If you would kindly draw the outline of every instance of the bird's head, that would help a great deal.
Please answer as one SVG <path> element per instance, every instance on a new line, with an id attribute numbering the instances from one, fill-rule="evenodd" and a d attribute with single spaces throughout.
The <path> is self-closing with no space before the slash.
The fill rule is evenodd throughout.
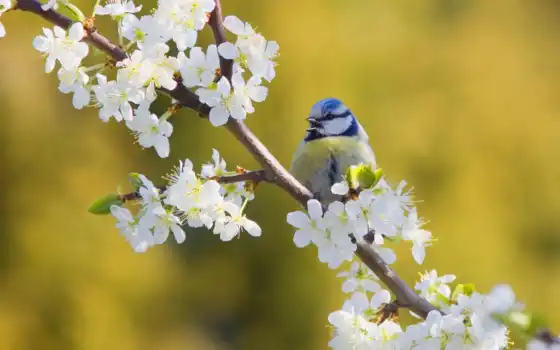
<path id="1" fill-rule="evenodd" d="M 313 106 L 307 119 L 309 124 L 305 141 L 310 141 L 322 138 L 338 136 L 358 137 L 367 142 L 367 135 L 349 108 L 344 105 L 340 100 L 333 98 L 327 98 L 319 101 Z"/>

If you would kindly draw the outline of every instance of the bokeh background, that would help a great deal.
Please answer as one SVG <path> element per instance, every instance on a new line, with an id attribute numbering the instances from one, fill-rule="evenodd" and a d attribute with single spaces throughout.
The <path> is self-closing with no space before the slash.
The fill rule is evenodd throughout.
<path id="1" fill-rule="evenodd" d="M 485 293 L 496 283 L 509 283 L 529 308 L 547 316 L 553 328 L 560 330 L 560 138 L 560 7 L 555 0 L 519 1 L 503 0 L 341 1 L 313 0 L 301 1 L 223 0 L 224 11 L 257 25 L 259 31 L 282 46 L 276 79 L 270 87 L 269 98 L 247 122 L 286 166 L 305 129 L 305 116 L 316 99 L 338 96 L 358 115 L 369 134 L 379 162 L 393 182 L 405 179 L 415 188 L 422 216 L 438 239 L 421 267 L 412 261 L 408 247 L 400 248 L 396 269 L 412 284 L 420 271 L 435 268 L 441 273 L 455 273 L 461 282 L 473 282 Z M 218 149 L 233 166 L 256 167 L 254 159 L 223 129 L 217 129 L 188 110 L 173 117 L 172 154 L 167 160 L 159 159 L 153 150 L 141 151 L 123 125 L 100 123 L 94 110 L 73 111 L 70 96 L 58 94 L 56 74 L 44 75 L 44 59 L 30 46 L 33 38 L 47 23 L 29 13 L 9 13 L 1 17 L 9 34 L 0 41 L 0 349 L 325 349 L 329 336 L 326 316 L 345 300 L 335 273 L 317 261 L 314 248 L 296 249 L 284 215 L 298 206 L 278 189 L 262 185 L 247 212 L 265 229 L 259 240 L 246 235 L 225 245 L 206 231 L 189 231 L 186 243 L 155 247 L 146 254 L 135 254 L 114 227 L 113 218 L 88 215 L 87 208 L 93 200 L 126 184 L 127 172 L 137 171 L 157 179 L 181 159 L 190 158 L 197 164 L 210 160 L 212 147 Z M 97 23 L 104 33 L 115 32 L 107 20 Z M 94 2 L 81 1 L 77 3 L 88 13 Z M 153 2 L 144 2 L 146 11 Z"/>

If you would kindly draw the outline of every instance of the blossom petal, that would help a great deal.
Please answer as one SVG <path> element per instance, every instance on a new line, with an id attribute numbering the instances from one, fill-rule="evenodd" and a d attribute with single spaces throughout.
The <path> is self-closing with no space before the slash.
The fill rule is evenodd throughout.
<path id="1" fill-rule="evenodd" d="M 267 98 L 268 92 L 268 88 L 263 86 L 255 86 L 249 90 L 249 96 L 253 101 L 258 102 L 262 102 Z"/>
<path id="2" fill-rule="evenodd" d="M 297 212 L 292 212 L 287 214 L 287 222 L 291 225 L 299 229 L 301 229 L 310 225 L 310 221 L 308 216 L 304 213 L 300 211 L 295 211 Z"/>
<path id="3" fill-rule="evenodd" d="M 186 238 L 186 235 L 182 228 L 178 225 L 173 225 L 172 224 L 171 229 L 174 235 L 176 241 L 180 244 L 184 242 Z"/>
<path id="4" fill-rule="evenodd" d="M 69 39 L 77 41 L 81 40 L 84 36 L 84 30 L 83 26 L 81 22 L 76 22 L 69 28 L 68 35 Z"/>
<path id="5" fill-rule="evenodd" d="M 349 189 L 349 187 L 346 181 L 342 181 L 344 182 L 335 183 L 331 188 L 331 192 L 334 194 L 341 195 L 345 195 L 348 193 Z"/>
<path id="6" fill-rule="evenodd" d="M 258 237 L 261 236 L 262 232 L 262 230 L 260 226 L 255 222 L 251 220 L 247 219 L 246 220 L 243 226 L 246 231 L 252 236 L 254 237 Z"/>
<path id="7" fill-rule="evenodd" d="M 224 27 L 234 34 L 237 35 L 241 35 L 245 33 L 245 24 L 238 17 L 234 16 L 228 16 L 224 19 L 223 24 L 224 22 Z"/>
<path id="8" fill-rule="evenodd" d="M 316 220 L 321 219 L 323 215 L 321 203 L 318 200 L 314 199 L 310 199 L 307 203 L 307 207 L 309 215 L 309 216 L 312 220 Z"/>
<path id="9" fill-rule="evenodd" d="M 209 117 L 209 119 L 212 125 L 216 127 L 226 124 L 229 118 L 229 114 L 227 110 L 222 106 L 216 106 L 210 110 Z"/>
<path id="10" fill-rule="evenodd" d="M 307 246 L 311 241 L 311 237 L 308 231 L 300 230 L 299 230 L 295 232 L 293 240 L 295 244 L 298 248 L 301 248 Z"/>
<path id="11" fill-rule="evenodd" d="M 391 300 L 391 296 L 388 290 L 383 289 L 375 294 L 372 298 L 371 301 L 371 306 L 373 309 L 377 309 L 383 305 L 389 303 Z"/>
<path id="12" fill-rule="evenodd" d="M 238 56 L 238 52 L 237 49 L 234 44 L 233 44 L 229 42 L 225 42 L 221 44 L 220 44 L 218 48 L 218 51 L 221 56 L 227 59 L 234 59 Z"/>

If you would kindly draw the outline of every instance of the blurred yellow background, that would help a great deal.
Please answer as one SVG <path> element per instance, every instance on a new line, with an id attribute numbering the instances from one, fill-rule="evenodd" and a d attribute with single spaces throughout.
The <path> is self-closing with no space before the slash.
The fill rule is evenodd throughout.
<path id="1" fill-rule="evenodd" d="M 413 263 L 408 245 L 400 248 L 396 269 L 412 284 L 420 271 L 436 267 L 440 273 L 456 273 L 460 282 L 474 282 L 483 293 L 497 283 L 510 283 L 527 307 L 547 316 L 553 328 L 560 331 L 560 161 L 560 8 L 557 1 L 465 0 L 382 1 L 286 0 L 223 0 L 224 11 L 256 25 L 268 40 L 277 40 L 281 48 L 276 80 L 270 85 L 269 98 L 247 122 L 286 166 L 304 133 L 306 113 L 317 99 L 332 96 L 340 98 L 355 112 L 370 135 L 379 163 L 393 182 L 405 179 L 415 188 L 422 216 L 438 239 L 421 267 Z M 296 249 L 284 215 L 298 206 L 278 189 L 262 185 L 247 213 L 264 227 L 263 238 L 255 239 L 246 235 L 226 245 L 206 231 L 189 231 L 186 243 L 159 246 L 144 254 L 134 254 L 115 228 L 113 218 L 88 215 L 87 208 L 92 201 L 126 183 L 127 172 L 137 171 L 157 179 L 181 159 L 190 158 L 198 165 L 210 159 L 212 147 L 219 149 L 232 166 L 256 167 L 254 159 L 223 129 L 216 129 L 189 110 L 173 117 L 172 155 L 161 161 L 152 149 L 141 151 L 123 125 L 100 123 L 95 110 L 73 111 L 70 96 L 58 93 L 56 74 L 44 75 L 44 61 L 30 43 L 48 23 L 28 13 L 7 13 L 1 19 L 9 33 L 0 42 L 0 155 L 1 159 L 0 256 L 0 349 L 326 349 L 329 336 L 327 314 L 340 307 L 345 298 L 335 273 L 317 261 L 315 248 Z M 108 20 L 98 22 L 104 33 L 115 32 Z M 94 2 L 80 1 L 78 5 L 88 13 Z M 154 4 L 146 2 L 143 14 Z"/>

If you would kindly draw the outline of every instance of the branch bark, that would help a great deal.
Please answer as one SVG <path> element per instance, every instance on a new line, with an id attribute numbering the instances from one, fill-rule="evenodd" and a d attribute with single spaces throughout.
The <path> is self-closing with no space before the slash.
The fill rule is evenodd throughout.
<path id="1" fill-rule="evenodd" d="M 302 205 L 306 206 L 307 201 L 313 197 L 310 191 L 295 179 L 270 152 L 267 148 L 242 121 L 230 119 L 227 125 L 228 130 L 242 143 L 264 169 L 259 176 L 262 180 L 276 184 L 283 189 Z M 415 293 L 381 258 L 371 245 L 359 242 L 356 254 L 379 278 L 395 295 L 399 303 L 407 306 L 415 313 L 425 318 L 429 312 L 436 309 L 429 302 Z M 36 0 L 17 0 L 16 9 L 37 14 L 50 22 L 66 29 L 72 24 L 72 20 L 52 10 L 43 11 L 40 2 Z M 127 58 L 127 53 L 121 48 L 111 42 L 94 28 L 86 28 L 87 35 L 84 40 L 104 52 L 117 62 Z M 209 113 L 209 107 L 201 103 L 195 93 L 180 84 L 173 90 L 159 89 L 168 94 L 176 100 L 183 106 L 195 110 L 202 116 L 207 117 Z M 218 45 L 226 41 L 221 10 L 220 0 L 216 0 L 216 6 L 209 19 L 209 24 L 213 31 L 215 40 Z M 229 60 L 221 58 L 220 65 L 221 74 L 227 78 L 231 79 L 233 63 Z"/>

